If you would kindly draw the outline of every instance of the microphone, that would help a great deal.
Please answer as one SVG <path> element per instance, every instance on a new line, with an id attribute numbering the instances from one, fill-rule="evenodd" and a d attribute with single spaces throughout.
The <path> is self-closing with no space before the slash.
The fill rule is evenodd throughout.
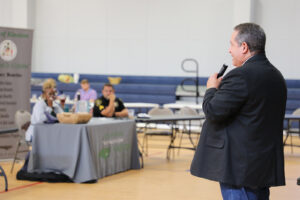
<path id="1" fill-rule="evenodd" d="M 218 78 L 222 76 L 223 76 L 223 75 L 228 67 L 228 65 L 224 64 L 223 65 L 218 74 L 217 77 Z"/>

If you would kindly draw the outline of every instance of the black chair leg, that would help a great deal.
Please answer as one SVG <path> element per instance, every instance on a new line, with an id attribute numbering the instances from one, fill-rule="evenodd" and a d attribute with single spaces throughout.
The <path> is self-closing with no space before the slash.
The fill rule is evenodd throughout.
<path id="1" fill-rule="evenodd" d="M 12 173 L 14 168 L 14 167 L 17 157 L 18 152 L 21 144 L 19 143 L 21 142 L 18 142 L 15 154 L 11 169 L 10 173 Z"/>
<path id="2" fill-rule="evenodd" d="M 8 191 L 8 186 L 7 177 L 5 173 L 5 172 L 1 166 L 0 167 L 0 176 L 3 176 L 5 181 L 5 191 Z"/>

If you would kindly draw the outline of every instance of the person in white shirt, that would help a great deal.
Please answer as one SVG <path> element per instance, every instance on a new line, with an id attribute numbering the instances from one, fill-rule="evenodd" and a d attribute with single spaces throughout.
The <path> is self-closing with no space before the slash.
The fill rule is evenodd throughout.
<path id="1" fill-rule="evenodd" d="M 44 123 L 48 121 L 49 116 L 55 118 L 57 113 L 59 113 L 63 112 L 63 110 L 60 106 L 60 105 L 55 102 L 55 90 L 52 85 L 48 82 L 46 81 L 43 86 L 43 89 L 42 98 L 37 101 L 33 108 L 33 110 L 31 118 L 31 123 L 26 133 L 26 141 L 32 141 L 33 131 L 34 125 L 36 124 L 40 124 Z"/>

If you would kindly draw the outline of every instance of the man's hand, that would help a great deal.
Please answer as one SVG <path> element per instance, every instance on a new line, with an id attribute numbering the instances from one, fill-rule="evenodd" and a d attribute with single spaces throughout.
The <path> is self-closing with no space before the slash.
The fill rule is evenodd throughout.
<path id="1" fill-rule="evenodd" d="M 47 104 L 48 106 L 52 108 L 53 106 L 53 99 L 52 98 L 48 98 L 47 100 L 46 98 Z"/>
<path id="2" fill-rule="evenodd" d="M 112 102 L 114 102 L 116 98 L 115 94 L 113 93 L 109 95 L 109 100 Z"/>
<path id="3" fill-rule="evenodd" d="M 217 90 L 219 86 L 222 79 L 222 77 L 218 78 L 217 79 L 217 75 L 219 74 L 215 73 L 214 74 L 210 76 L 207 82 L 207 89 L 212 88 L 217 88 Z"/>

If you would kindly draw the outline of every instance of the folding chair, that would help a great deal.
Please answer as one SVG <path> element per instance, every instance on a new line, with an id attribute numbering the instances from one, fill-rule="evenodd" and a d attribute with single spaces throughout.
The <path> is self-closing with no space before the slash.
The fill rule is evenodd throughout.
<path id="1" fill-rule="evenodd" d="M 28 111 L 22 110 L 18 110 L 15 115 L 15 122 L 17 126 L 18 130 L 18 140 L 15 153 L 14 158 L 11 169 L 11 173 L 13 172 L 14 166 L 16 161 L 19 160 L 24 160 L 20 158 L 19 159 L 18 154 L 21 153 L 29 152 L 29 144 L 25 139 L 25 133 L 30 123 L 31 115 Z M 24 149 L 20 149 L 21 146 L 25 146 L 26 148 Z"/>
<path id="2" fill-rule="evenodd" d="M 286 137 L 284 141 L 284 145 L 285 145 L 288 138 L 290 135 L 290 139 L 291 143 L 289 144 L 291 147 L 291 153 L 293 153 L 293 145 L 292 136 L 289 134 L 294 133 L 295 133 L 299 135 L 300 137 L 300 121 L 298 120 L 290 120 L 288 126 L 286 134 Z M 293 115 L 300 115 L 300 108 L 299 108 L 295 110 L 292 114 Z M 297 123 L 297 127 L 295 128 L 292 126 L 296 124 L 295 123 Z"/>
<path id="3" fill-rule="evenodd" d="M 150 125 L 152 124 L 147 124 L 145 128 L 144 134 L 143 145 L 146 149 L 146 155 L 148 155 L 148 137 L 151 136 L 169 136 L 171 141 L 173 134 L 172 129 L 173 128 L 168 125 L 166 125 L 166 128 L 162 129 L 156 124 L 156 126 Z M 157 108 L 152 108 L 148 113 L 148 115 L 153 116 L 163 116 L 174 115 L 173 111 L 171 109 L 167 108 L 163 108 L 155 107 Z"/>
<path id="4" fill-rule="evenodd" d="M 190 141 L 194 148 L 196 148 L 196 144 L 193 141 L 191 137 L 191 133 L 196 133 L 197 135 L 197 141 L 199 140 L 202 124 L 202 120 L 198 121 L 188 121 L 190 122 L 185 121 L 181 121 L 177 123 L 181 130 L 181 135 L 179 143 L 179 147 L 181 147 L 182 142 L 183 134 L 188 134 L 189 138 Z M 181 108 L 177 114 L 180 115 L 198 116 L 199 114 L 196 110 L 186 106 L 182 108 Z M 178 153 L 179 155 L 180 148 L 178 148 Z"/>

